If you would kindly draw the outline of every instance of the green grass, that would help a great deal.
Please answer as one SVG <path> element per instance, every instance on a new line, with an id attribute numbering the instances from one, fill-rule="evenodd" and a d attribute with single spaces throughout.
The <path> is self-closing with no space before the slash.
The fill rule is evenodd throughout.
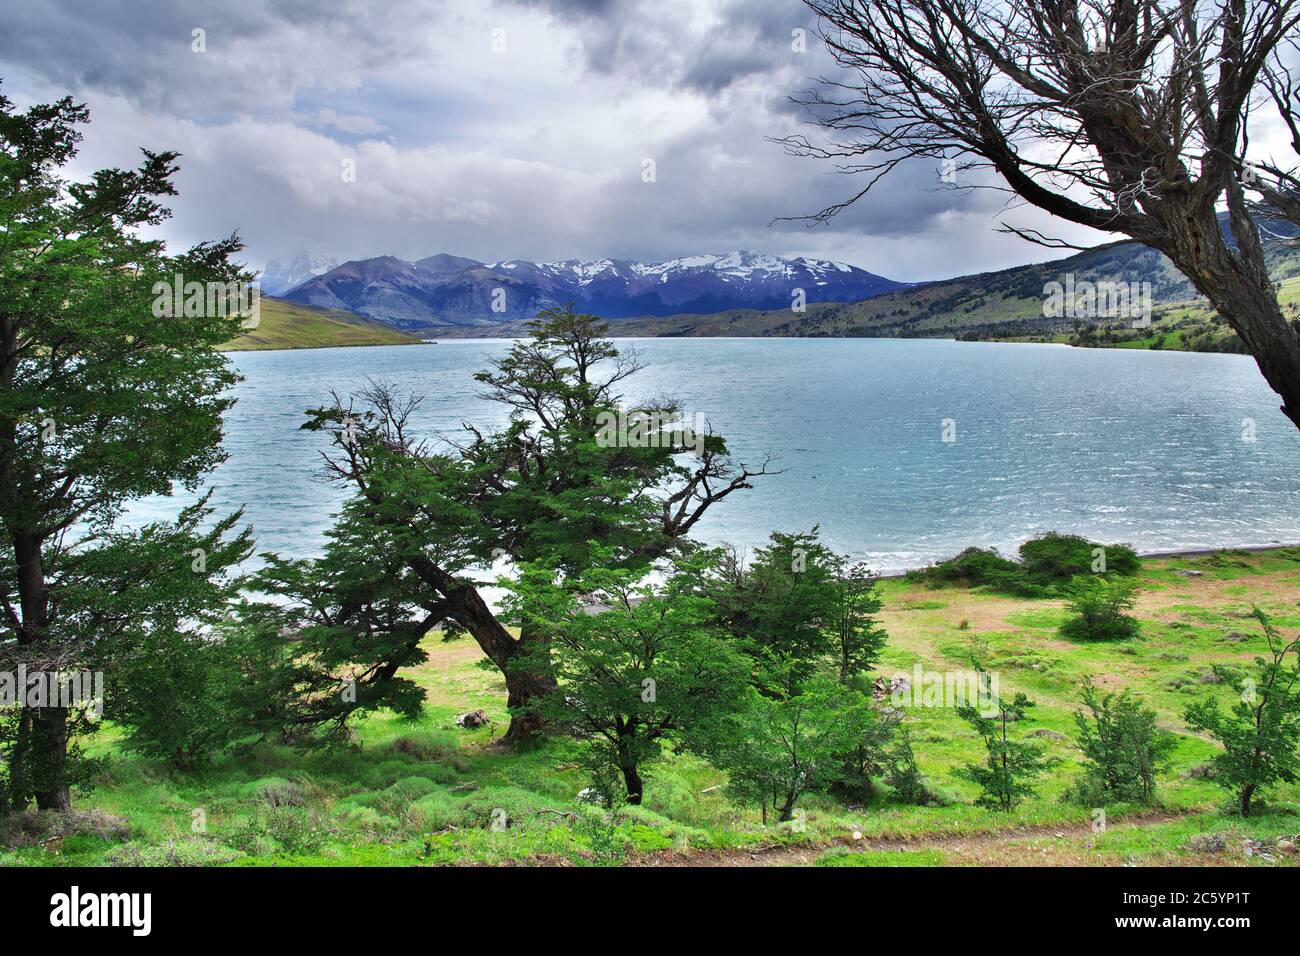
<path id="1" fill-rule="evenodd" d="M 230 351 L 317 348 L 374 345 L 418 344 L 420 340 L 349 312 L 322 309 L 264 296 L 260 301 L 260 321 L 258 327 L 225 344 L 222 349 Z"/>
<path id="2" fill-rule="evenodd" d="M 1300 549 L 1148 561 L 1139 579 L 1140 638 L 1119 644 L 1073 644 L 1056 636 L 1062 602 L 1011 598 L 958 588 L 931 589 L 901 580 L 883 581 L 883 622 L 891 638 L 879 672 L 964 669 L 972 639 L 985 643 L 1002 693 L 1024 691 L 1039 703 L 1017 734 L 1053 731 L 1039 740 L 1062 763 L 1041 780 L 1038 794 L 1008 815 L 973 806 L 974 789 L 954 771 L 981 756 L 978 740 L 950 708 L 905 706 L 919 765 L 946 805 L 921 807 L 893 804 L 884 793 L 862 807 L 848 807 L 823 794 L 806 797 L 799 828 L 763 824 L 757 807 L 738 805 L 726 795 L 724 775 L 693 756 L 672 754 L 648 768 L 645 806 L 620 810 L 612 821 L 575 798 L 590 783 L 564 740 L 513 753 L 492 745 L 508 721 L 500 677 L 475 665 L 481 655 L 473 642 L 429 639 L 430 661 L 410 674 L 427 693 L 427 712 L 414 722 L 381 713 L 360 723 L 350 747 L 301 752 L 273 745 L 222 759 L 206 773 L 182 774 L 121 751 L 111 725 L 93 740 L 93 750 L 111 758 L 94 792 L 77 798 L 79 818 L 58 824 L 63 837 L 49 840 L 49 821 L 27 821 L 36 838 L 16 836 L 13 819 L 0 826 L 0 865 L 166 864 L 408 866 L 504 862 L 584 865 L 635 862 L 651 854 L 706 855 L 711 862 L 762 850 L 765 860 L 826 865 L 1142 864 L 1219 863 L 1286 866 L 1293 855 L 1266 865 L 1239 853 L 1240 840 L 1300 833 L 1300 785 L 1281 785 L 1265 795 L 1270 811 L 1245 822 L 1225 810 L 1228 795 L 1193 771 L 1215 752 L 1215 744 L 1186 731 L 1180 713 L 1193 700 L 1229 692 L 1197 678 L 1213 663 L 1245 667 L 1265 645 L 1257 624 L 1246 617 L 1254 604 L 1296 628 Z M 1085 676 L 1109 691 L 1131 686 L 1179 738 L 1171 770 L 1161 779 L 1160 808 L 1108 807 L 1108 830 L 1094 834 L 1089 809 L 1061 802 L 1061 795 L 1079 767 L 1073 716 Z M 1186 847 L 1189 837 L 1213 829 L 1231 833 L 1231 849 L 1209 860 Z M 453 725 L 456 713 L 484 708 L 495 724 L 468 732 Z M 1188 567 L 1206 572 L 1192 579 L 1174 572 Z"/>

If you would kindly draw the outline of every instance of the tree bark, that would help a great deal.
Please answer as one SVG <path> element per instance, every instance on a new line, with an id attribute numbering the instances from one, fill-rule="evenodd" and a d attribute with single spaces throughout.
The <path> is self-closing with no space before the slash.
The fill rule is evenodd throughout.
<path id="1" fill-rule="evenodd" d="M 787 822 L 791 820 L 793 816 L 793 811 L 797 798 L 797 793 L 792 791 L 787 794 L 785 802 L 781 808 L 779 813 L 778 822 Z"/>
<path id="2" fill-rule="evenodd" d="M 643 782 L 636 765 L 629 765 L 620 767 L 624 780 L 627 793 L 627 802 L 632 805 L 640 805 L 643 797 Z"/>
<path id="3" fill-rule="evenodd" d="M 1167 230 L 1177 238 L 1158 246 L 1190 280 L 1245 343 L 1270 387 L 1283 399 L 1282 411 L 1300 428 L 1300 331 L 1282 315 L 1255 228 L 1239 197 L 1230 196 L 1230 219 L 1237 248 L 1231 248 L 1223 235 L 1213 206 L 1186 210 L 1180 228 Z"/>
<path id="4" fill-rule="evenodd" d="M 1240 797 L 1240 812 L 1243 817 L 1249 817 L 1252 798 L 1256 788 L 1256 784 L 1248 784 L 1243 787 Z"/>
<path id="5" fill-rule="evenodd" d="M 541 668 L 542 661 L 530 666 L 527 660 L 541 658 L 543 648 L 543 637 L 524 631 L 518 640 L 501 624 L 475 587 L 460 580 L 426 559 L 416 559 L 412 564 L 417 573 L 436 588 L 448 603 L 450 617 L 466 629 L 503 674 L 506 684 L 511 721 L 503 741 L 513 744 L 533 740 L 539 736 L 543 728 L 541 715 L 530 710 L 532 703 L 556 689 L 554 677 Z"/>
<path id="6" fill-rule="evenodd" d="M 63 810 L 71 807 L 70 793 L 66 783 L 67 735 L 67 708 L 48 706 L 19 723 L 19 738 L 14 749 L 17 757 L 11 776 L 20 789 L 15 790 L 12 802 L 17 806 L 26 805 L 28 792 L 33 792 L 38 808 Z M 49 600 L 43 565 L 42 540 L 37 533 L 19 532 L 11 536 L 16 561 L 22 623 L 17 635 L 20 647 L 32 648 L 43 640 L 48 623 Z"/>

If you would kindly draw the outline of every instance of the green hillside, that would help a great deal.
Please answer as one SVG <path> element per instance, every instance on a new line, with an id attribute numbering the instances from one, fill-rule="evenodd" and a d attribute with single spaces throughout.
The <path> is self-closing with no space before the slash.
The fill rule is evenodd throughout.
<path id="1" fill-rule="evenodd" d="M 1240 352 L 1244 346 L 1167 258 L 1151 248 L 1128 241 L 1103 245 L 1063 259 L 926 283 L 856 302 L 810 304 L 805 311 L 737 309 L 709 315 L 688 314 L 612 321 L 617 336 L 696 337 L 721 336 L 954 338 L 974 340 L 1057 342 L 1085 346 Z M 1044 286 L 1061 280 L 1072 273 L 1076 282 L 1150 282 L 1153 304 L 1151 329 L 1137 330 L 1118 320 L 1089 321 L 1044 317 Z M 1271 264 L 1287 314 L 1300 312 L 1300 254 L 1280 243 L 1270 251 Z M 514 336 L 523 334 L 523 322 L 485 328 L 437 330 L 442 337 Z"/>
<path id="2" fill-rule="evenodd" d="M 260 307 L 260 322 L 258 327 L 225 344 L 222 349 L 229 351 L 314 348 L 372 345 L 418 344 L 421 340 L 352 313 L 316 308 L 269 297 L 262 297 Z"/>

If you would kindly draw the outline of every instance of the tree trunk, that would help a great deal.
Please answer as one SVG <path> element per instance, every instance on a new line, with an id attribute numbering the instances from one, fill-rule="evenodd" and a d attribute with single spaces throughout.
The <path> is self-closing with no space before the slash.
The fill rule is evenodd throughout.
<path id="1" fill-rule="evenodd" d="M 1240 796 L 1240 812 L 1243 817 L 1249 817 L 1252 798 L 1256 788 L 1256 784 L 1248 784 L 1243 787 Z"/>
<path id="2" fill-rule="evenodd" d="M 66 767 L 68 736 L 68 709 L 60 707 L 45 707 L 36 712 L 31 723 L 32 754 L 35 773 L 31 778 L 35 788 L 35 800 L 38 809 L 67 810 L 71 808 L 70 792 L 66 782 Z"/>
<path id="3" fill-rule="evenodd" d="M 545 728 L 541 715 L 529 710 L 531 703 L 556 689 L 554 677 L 545 670 L 545 644 L 542 636 L 523 633 L 518 640 L 500 623 L 475 587 L 462 581 L 427 559 L 417 558 L 412 561 L 412 567 L 420 577 L 435 587 L 448 603 L 450 617 L 469 631 L 484 652 L 502 672 L 506 683 L 511 722 L 502 741 L 513 744 L 537 739 Z"/>
<path id="4" fill-rule="evenodd" d="M 620 767 L 624 780 L 627 793 L 627 802 L 632 805 L 641 805 L 643 793 L 643 782 L 636 765 Z"/>
<path id="5" fill-rule="evenodd" d="M 511 713 L 511 720 L 503 741 L 511 744 L 535 740 L 543 734 L 545 727 L 542 716 L 529 708 L 533 703 L 553 691 L 556 686 L 554 679 L 549 675 L 531 672 L 522 668 L 517 667 L 504 671 L 508 697 L 507 703 Z"/>
<path id="6" fill-rule="evenodd" d="M 16 753 L 21 755 L 12 770 L 10 778 L 18 783 L 11 801 L 18 807 L 25 806 L 30 793 L 34 795 L 39 809 L 67 809 L 71 807 L 70 793 L 66 783 L 66 769 L 68 734 L 66 708 L 50 706 L 30 714 L 28 719 L 20 722 Z M 23 626 L 18 631 L 18 644 L 25 648 L 37 647 L 45 638 L 48 621 L 48 593 L 43 566 L 42 541 L 38 534 L 19 532 L 12 535 Z"/>
<path id="7" fill-rule="evenodd" d="M 1230 217 L 1237 249 L 1228 246 L 1213 208 L 1187 210 L 1175 240 L 1160 248 L 1180 268 L 1248 347 L 1268 385 L 1283 399 L 1282 411 L 1300 428 L 1300 331 L 1282 315 L 1255 228 L 1240 197 L 1229 188 Z"/>
<path id="8" fill-rule="evenodd" d="M 787 793 L 786 799 L 779 813 L 778 822 L 789 822 L 793 817 L 793 811 L 797 798 L 797 792 L 791 791 Z"/>

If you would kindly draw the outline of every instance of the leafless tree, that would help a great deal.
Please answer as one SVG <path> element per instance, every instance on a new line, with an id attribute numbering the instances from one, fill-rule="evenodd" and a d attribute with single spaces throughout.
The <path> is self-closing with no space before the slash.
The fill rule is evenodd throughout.
<path id="1" fill-rule="evenodd" d="M 1283 403 L 1282 409 L 1300 428 L 1300 333 L 1283 315 L 1266 267 L 1263 242 L 1253 210 L 1263 205 L 1274 215 L 1300 224 L 1300 201 L 1287 169 L 1262 170 L 1245 162 L 1251 110 L 1299 104 L 1278 55 L 1294 35 L 1299 13 L 1291 0 L 813 0 L 804 0 L 820 17 L 820 35 L 843 72 L 797 98 L 831 134 L 824 144 L 798 135 L 781 140 L 791 153 L 836 160 L 845 171 L 868 177 L 856 195 L 811 217 L 822 221 L 861 197 L 901 162 L 917 158 L 960 163 L 960 170 L 992 170 L 997 188 L 1067 221 L 1128 236 L 1166 254 L 1240 336 Z M 1037 231 L 1005 226 L 1001 228 L 1047 246 L 1070 247 Z M 1219 226 L 1226 208 L 1229 238 Z"/>

